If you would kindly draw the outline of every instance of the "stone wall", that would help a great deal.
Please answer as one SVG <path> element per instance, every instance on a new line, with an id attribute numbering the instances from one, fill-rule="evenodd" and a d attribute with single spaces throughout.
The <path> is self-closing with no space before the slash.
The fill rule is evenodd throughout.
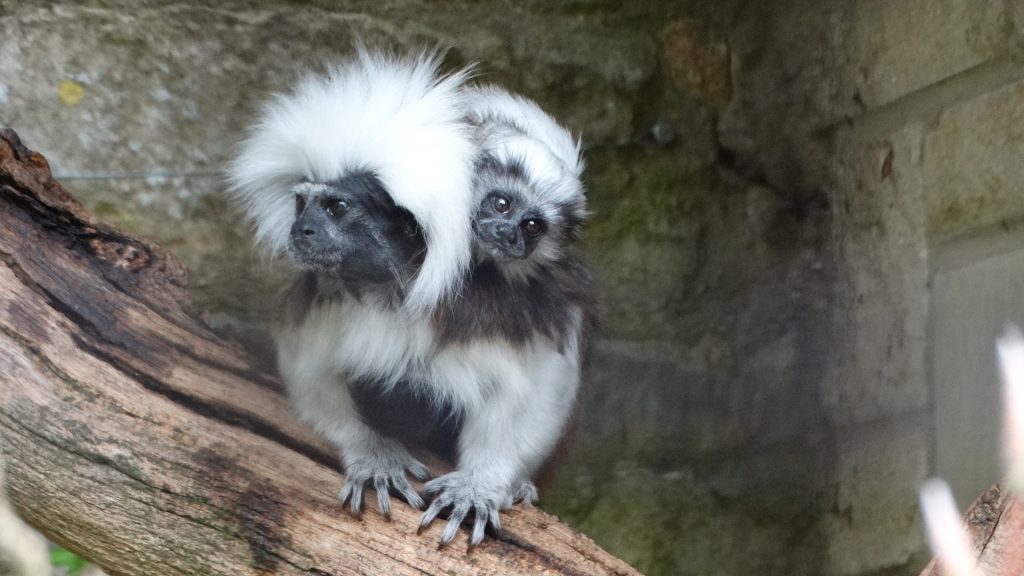
<path id="1" fill-rule="evenodd" d="M 831 539 L 840 546 L 862 546 L 866 540 L 877 553 L 867 556 L 894 564 L 921 546 L 912 490 L 922 477 L 937 474 L 949 480 L 962 507 L 1000 476 L 997 435 L 1000 414 L 993 341 L 1007 323 L 1024 321 L 1024 247 L 1018 225 L 1024 212 L 1020 175 L 1024 150 L 1024 70 L 1018 1 L 916 0 L 899 3 L 879 1 L 857 2 L 852 15 L 848 71 L 852 80 L 855 111 L 843 134 L 836 161 L 843 179 L 836 191 L 836 240 L 850 281 L 841 283 L 837 311 L 847 332 L 832 410 L 837 427 L 851 444 L 876 441 L 878 428 L 890 429 L 884 441 L 885 449 L 902 456 L 900 467 L 883 458 L 860 464 L 854 475 L 837 474 L 837 485 L 856 484 L 865 475 L 886 478 L 885 486 L 849 497 L 844 505 L 869 511 L 853 518 L 846 538 Z M 845 574 L 864 570 L 864 562 L 838 561 Z M 887 510 L 862 500 L 893 500 Z M 859 462 L 861 457 L 840 452 L 840 460 Z M 891 519 L 879 531 L 880 513 Z M 875 534 L 869 541 L 856 533 Z"/>
<path id="2" fill-rule="evenodd" d="M 914 491 L 923 477 L 938 472 L 950 479 L 963 501 L 996 478 L 992 337 L 1006 320 L 1022 316 L 1013 305 L 1024 294 L 1023 197 L 1018 190 L 1022 136 L 1021 8 L 1010 0 L 706 1 L 651 2 L 359 1 L 176 3 L 106 1 L 73 3 L 0 0 L 0 124 L 14 126 L 98 215 L 156 239 L 190 264 L 194 299 L 215 327 L 266 357 L 266 315 L 281 268 L 248 251 L 248 234 L 224 201 L 221 171 L 243 128 L 269 93 L 287 88 L 301 72 L 347 54 L 356 36 L 401 47 L 449 44 L 449 65 L 480 61 L 481 77 L 533 97 L 583 137 L 593 218 L 584 241 L 602 283 L 605 326 L 594 350 L 578 445 L 541 502 L 648 574 L 913 574 L 925 560 Z"/>

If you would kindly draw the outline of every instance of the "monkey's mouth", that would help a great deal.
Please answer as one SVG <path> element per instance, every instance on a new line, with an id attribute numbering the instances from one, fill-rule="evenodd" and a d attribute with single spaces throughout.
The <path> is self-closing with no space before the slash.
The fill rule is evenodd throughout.
<path id="1" fill-rule="evenodd" d="M 529 258 L 533 252 L 534 246 L 523 244 L 525 243 L 511 244 L 503 242 L 499 239 L 486 234 L 478 236 L 476 243 L 479 249 L 486 255 L 499 262 L 525 260 Z"/>
<path id="2" fill-rule="evenodd" d="M 304 269 L 312 271 L 322 272 L 342 267 L 343 263 L 343 258 L 335 251 L 319 249 L 302 239 L 293 239 L 289 242 L 288 253 L 292 261 Z"/>
<path id="3" fill-rule="evenodd" d="M 403 294 L 406 279 L 401 278 L 397 270 L 370 265 L 355 258 L 351 259 L 343 257 L 338 251 L 306 245 L 302 240 L 289 242 L 288 253 L 292 261 L 304 271 L 316 273 L 341 281 L 345 286 L 354 291 L 383 290 Z"/>
<path id="4" fill-rule="evenodd" d="M 528 259 L 534 247 L 519 240 L 511 242 L 498 236 L 487 226 L 480 226 L 475 220 L 472 227 L 476 237 L 476 246 L 485 255 L 499 262 Z"/>
<path id="5" fill-rule="evenodd" d="M 485 241 L 480 243 L 480 248 L 489 256 L 495 260 L 501 262 L 508 261 L 521 260 L 528 257 L 524 250 L 520 250 L 510 249 L 498 243 Z"/>

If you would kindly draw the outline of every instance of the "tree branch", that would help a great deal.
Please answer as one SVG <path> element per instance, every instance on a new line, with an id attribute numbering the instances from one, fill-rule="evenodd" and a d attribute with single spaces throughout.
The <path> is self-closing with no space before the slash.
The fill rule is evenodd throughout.
<path id="1" fill-rule="evenodd" d="M 977 573 L 994 576 L 1016 576 L 1024 573 L 1024 508 L 1021 501 L 1010 493 L 1003 482 L 991 487 L 977 498 L 965 514 L 964 521 L 973 548 L 978 558 Z M 920 576 L 943 576 L 943 572 L 937 561 L 933 560 L 922 572 Z"/>
<path id="2" fill-rule="evenodd" d="M 179 574 L 386 574 L 390 575 L 633 574 L 637 572 L 539 509 L 516 509 L 503 517 L 504 534 L 467 554 L 465 533 L 451 546 L 438 550 L 439 522 L 421 536 L 415 535 L 420 513 L 405 505 L 396 506 L 391 523 L 371 512 L 358 521 L 347 514 L 335 499 L 342 482 L 336 453 L 294 419 L 275 377 L 256 371 L 239 347 L 218 338 L 189 306 L 185 266 L 158 246 L 96 221 L 51 175 L 45 158 L 24 148 L 11 130 L 0 132 L 0 453 L 7 460 L 9 496 L 20 514 L 50 538 L 116 574 L 174 575 Z"/>

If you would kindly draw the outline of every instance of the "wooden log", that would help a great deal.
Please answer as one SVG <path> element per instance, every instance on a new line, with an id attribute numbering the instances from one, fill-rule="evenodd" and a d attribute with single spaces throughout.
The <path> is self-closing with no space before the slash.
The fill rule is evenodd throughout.
<path id="1" fill-rule="evenodd" d="M 964 522 L 973 548 L 978 557 L 978 574 L 988 576 L 1024 576 L 1024 504 L 1008 490 L 1004 482 L 991 487 L 974 501 L 965 515 Z M 944 572 L 935 559 L 922 571 L 921 576 L 943 576 Z"/>
<path id="2" fill-rule="evenodd" d="M 44 157 L 23 147 L 12 130 L 0 132 L 0 454 L 7 462 L 8 492 L 19 514 L 51 539 L 117 575 L 356 574 L 416 575 L 595 574 L 634 574 L 638 573 L 547 513 L 518 507 L 502 516 L 504 533 L 468 553 L 464 531 L 450 547 L 437 548 L 441 522 L 417 537 L 418 511 L 397 503 L 390 522 L 370 511 L 360 520 L 348 516 L 335 498 L 342 483 L 337 454 L 294 419 L 274 375 L 259 372 L 238 347 L 217 337 L 189 306 L 185 266 L 154 244 L 96 221 L 51 175 Z"/>

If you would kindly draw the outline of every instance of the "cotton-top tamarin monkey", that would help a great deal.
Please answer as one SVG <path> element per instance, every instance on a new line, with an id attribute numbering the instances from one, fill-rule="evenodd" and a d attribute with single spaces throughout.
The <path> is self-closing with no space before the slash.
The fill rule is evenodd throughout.
<path id="1" fill-rule="evenodd" d="M 465 503 L 471 501 L 476 517 L 471 543 L 482 537 L 481 512 L 516 501 L 535 502 L 538 492 L 530 479 L 556 446 L 573 411 L 593 316 L 592 273 L 572 245 L 587 214 L 581 178 L 583 166 L 578 141 L 533 102 L 495 87 L 464 88 L 466 112 L 479 150 L 473 180 L 474 204 L 474 263 L 459 300 L 437 317 L 439 333 L 453 353 L 478 366 L 476 376 L 485 396 L 466 398 L 475 408 L 462 414 L 463 432 L 459 439 L 459 471 L 426 483 L 426 493 L 438 495 L 422 518 L 427 526 L 446 505 L 455 507 L 441 540 L 449 540 L 468 511 Z M 497 515 L 491 511 L 492 523 L 497 524 Z"/>
<path id="2" fill-rule="evenodd" d="M 459 90 L 468 73 L 438 74 L 439 56 L 431 53 L 407 58 L 361 48 L 354 57 L 322 75 L 309 75 L 292 92 L 275 96 L 249 131 L 228 173 L 236 202 L 254 226 L 256 241 L 275 253 L 286 253 L 297 269 L 295 282 L 285 295 L 276 336 L 278 367 L 298 415 L 340 449 L 347 477 L 341 496 L 359 513 L 365 484 L 374 486 L 382 513 L 390 513 L 389 488 L 417 507 L 424 503 L 406 479 L 407 472 L 425 480 L 428 470 L 398 442 L 379 433 L 363 420 L 349 388 L 356 383 L 388 390 L 398 385 L 423 388 L 425 394 L 436 395 L 429 380 L 419 376 L 429 364 L 439 345 L 431 325 L 434 312 L 460 290 L 471 260 L 472 171 L 475 147 L 464 121 Z"/>
<path id="3" fill-rule="evenodd" d="M 449 542 L 470 510 L 475 517 L 470 543 L 480 542 L 487 524 L 498 527 L 498 510 L 516 500 L 532 500 L 536 496 L 529 476 L 550 452 L 562 432 L 574 401 L 588 317 L 589 273 L 567 250 L 557 266 L 540 266 L 526 274 L 507 274 L 472 252 L 488 242 L 472 226 L 481 222 L 475 188 L 483 168 L 478 126 L 467 121 L 466 70 L 440 75 L 437 54 L 399 57 L 364 50 L 325 76 L 310 76 L 292 92 L 273 99 L 250 132 L 229 172 L 235 197 L 255 227 L 256 239 L 275 252 L 286 252 L 299 271 L 285 298 L 276 337 L 279 369 L 297 413 L 340 449 L 347 479 L 339 495 L 355 515 L 361 511 L 365 486 L 375 488 L 380 513 L 390 515 L 390 490 L 418 508 L 424 505 L 406 474 L 425 480 L 429 472 L 403 445 L 403 433 L 437 425 L 450 432 L 456 470 L 427 483 L 426 492 L 436 497 L 422 519 L 425 526 L 448 506 L 452 514 L 441 541 Z M 570 240 L 582 215 L 582 206 L 570 220 L 555 212 L 545 228 Z M 548 254 L 538 238 L 531 253 Z"/>

